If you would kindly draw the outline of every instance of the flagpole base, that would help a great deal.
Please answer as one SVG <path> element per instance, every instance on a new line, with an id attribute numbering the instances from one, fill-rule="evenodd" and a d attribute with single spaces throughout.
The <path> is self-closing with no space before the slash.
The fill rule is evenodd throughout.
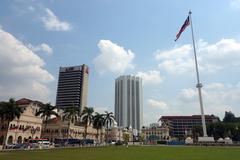
<path id="1" fill-rule="evenodd" d="M 215 142 L 214 137 L 210 137 L 207 136 L 203 137 L 198 137 L 198 142 L 201 143 L 214 143 Z"/>

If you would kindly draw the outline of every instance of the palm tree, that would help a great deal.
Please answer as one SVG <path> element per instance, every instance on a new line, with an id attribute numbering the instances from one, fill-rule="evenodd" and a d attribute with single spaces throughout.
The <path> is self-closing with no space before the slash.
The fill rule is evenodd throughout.
<path id="1" fill-rule="evenodd" d="M 91 108 L 85 107 L 84 108 L 81 114 L 81 119 L 84 124 L 85 131 L 84 135 L 84 139 L 86 139 L 87 135 L 87 130 L 88 124 L 89 126 L 92 122 L 93 118 L 94 109 L 90 107 Z"/>
<path id="2" fill-rule="evenodd" d="M 115 120 L 115 118 L 113 114 L 113 112 L 111 112 L 105 111 L 104 118 L 104 125 L 106 126 L 107 130 L 107 137 L 108 139 L 108 134 L 109 128 Z"/>
<path id="3" fill-rule="evenodd" d="M 93 126 L 96 130 L 97 128 L 97 141 L 99 138 L 99 129 L 101 132 L 101 130 L 104 125 L 104 115 L 97 112 L 95 112 L 95 114 L 93 118 Z M 102 134 L 100 134 L 100 143 L 102 138 Z"/>
<path id="4" fill-rule="evenodd" d="M 41 105 L 39 110 L 37 111 L 35 115 L 38 116 L 40 115 L 43 119 L 45 122 L 44 131 L 45 131 L 47 126 L 48 120 L 49 120 L 51 116 L 55 116 L 57 117 L 59 116 L 57 112 L 54 110 L 58 108 L 55 106 L 53 106 L 49 103 L 46 104 L 43 104 Z"/>
<path id="5" fill-rule="evenodd" d="M 24 111 L 25 108 L 19 106 L 14 99 L 15 98 L 11 98 L 10 97 L 9 102 L 1 102 L 0 107 L 1 105 L 0 109 L 1 119 L 2 120 L 7 122 L 7 127 L 6 136 L 4 136 L 4 141 L 3 148 L 5 147 L 7 140 L 8 129 L 10 122 L 14 120 L 15 118 L 19 119 L 21 115 Z"/>
<path id="6" fill-rule="evenodd" d="M 70 124 L 71 123 L 75 123 L 77 120 L 80 114 L 80 110 L 79 107 L 77 107 L 71 106 L 73 107 L 69 107 L 65 109 L 63 115 L 64 113 L 63 118 L 64 121 L 65 119 L 69 121 L 68 123 L 68 127 L 67 140 L 67 142 L 69 138 Z"/>

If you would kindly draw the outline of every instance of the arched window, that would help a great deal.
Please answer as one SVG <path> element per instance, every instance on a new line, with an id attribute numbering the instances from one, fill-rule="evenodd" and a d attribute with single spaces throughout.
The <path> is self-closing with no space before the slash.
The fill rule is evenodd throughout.
<path id="1" fill-rule="evenodd" d="M 0 138 L 0 145 L 3 145 L 4 138 L 3 134 Z"/>
<path id="2" fill-rule="evenodd" d="M 19 136 L 17 140 L 17 143 L 22 143 L 22 136 Z"/>
<path id="3" fill-rule="evenodd" d="M 7 144 L 12 144 L 13 142 L 13 136 L 9 136 L 8 139 Z"/>

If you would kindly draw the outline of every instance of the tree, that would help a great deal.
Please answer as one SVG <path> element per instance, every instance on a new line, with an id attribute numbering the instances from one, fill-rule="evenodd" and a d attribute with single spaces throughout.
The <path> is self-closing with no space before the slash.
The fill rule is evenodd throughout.
<path id="1" fill-rule="evenodd" d="M 145 134 L 141 133 L 140 133 L 139 137 L 139 141 L 142 142 L 144 142 L 145 138 Z"/>
<path id="2" fill-rule="evenodd" d="M 5 103 L 4 102 L 0 102 L 0 120 L 3 121 L 3 115 L 4 107 Z"/>
<path id="3" fill-rule="evenodd" d="M 108 138 L 108 134 L 109 128 L 115 120 L 115 118 L 113 114 L 113 112 L 109 112 L 105 111 L 104 118 L 104 125 L 106 126 L 107 130 L 107 136 Z"/>
<path id="4" fill-rule="evenodd" d="M 203 135 L 202 126 L 194 126 L 192 129 L 192 130 L 193 137 L 196 141 L 198 137 L 202 135 Z"/>
<path id="5" fill-rule="evenodd" d="M 44 131 L 46 131 L 48 121 L 51 117 L 52 116 L 60 117 L 59 116 L 58 114 L 55 110 L 58 108 L 55 106 L 53 106 L 49 103 L 45 104 L 41 104 L 40 108 L 36 113 L 35 115 L 37 116 L 41 116 L 45 122 Z"/>
<path id="6" fill-rule="evenodd" d="M 94 109 L 90 107 L 91 108 L 85 107 L 84 108 L 81 114 L 81 119 L 84 125 L 85 131 L 84 136 L 85 140 L 87 136 L 87 129 L 89 125 L 91 125 L 93 118 Z"/>
<path id="7" fill-rule="evenodd" d="M 69 107 L 65 109 L 63 114 L 64 114 L 63 116 L 63 120 L 67 120 L 69 121 L 68 123 L 68 127 L 67 140 L 68 142 L 69 137 L 70 125 L 71 123 L 75 123 L 77 120 L 80 114 L 80 109 L 81 108 L 77 107 L 71 106 L 73 107 Z"/>
<path id="8" fill-rule="evenodd" d="M 100 113 L 96 112 L 93 118 L 93 126 L 96 130 L 97 128 L 97 139 L 99 139 L 99 131 L 100 129 L 100 133 L 104 125 L 104 115 L 102 114 L 98 114 Z M 100 134 L 100 141 L 102 141 L 102 134 Z"/>
<path id="9" fill-rule="evenodd" d="M 130 137 L 129 133 L 125 132 L 123 134 L 123 139 L 126 144 L 129 142 Z"/>
<path id="10" fill-rule="evenodd" d="M 14 120 L 15 118 L 19 119 L 22 113 L 24 112 L 25 108 L 19 106 L 14 99 L 15 98 L 11 98 L 10 97 L 9 102 L 1 102 L 0 104 L 0 108 L 1 120 L 6 121 L 7 123 L 7 128 L 6 135 L 4 137 L 4 141 L 3 139 L 4 145 L 3 143 L 3 147 L 4 149 L 7 141 L 7 138 L 8 130 L 10 122 Z"/>
<path id="11" fill-rule="evenodd" d="M 230 111 L 228 113 L 226 110 L 225 115 L 223 119 L 223 122 L 229 123 L 230 122 L 236 122 L 237 119 L 234 114 Z"/>
<path id="12" fill-rule="evenodd" d="M 3 116 L 4 111 L 4 107 L 6 104 L 6 102 L 0 102 L 0 119 L 2 123 L 4 120 L 4 114 Z"/>

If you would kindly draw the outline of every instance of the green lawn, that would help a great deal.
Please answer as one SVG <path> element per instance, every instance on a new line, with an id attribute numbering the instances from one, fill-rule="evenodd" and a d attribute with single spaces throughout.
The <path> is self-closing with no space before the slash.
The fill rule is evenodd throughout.
<path id="1" fill-rule="evenodd" d="M 172 146 L 159 146 L 131 147 L 125 148 L 127 147 L 117 147 L 112 147 L 90 148 L 81 148 L 65 149 L 43 150 L 21 151 L 10 151 L 0 152 L 0 160 L 236 160 L 240 159 L 240 148 L 220 147 L 186 147 L 178 146 L 180 147 Z"/>

